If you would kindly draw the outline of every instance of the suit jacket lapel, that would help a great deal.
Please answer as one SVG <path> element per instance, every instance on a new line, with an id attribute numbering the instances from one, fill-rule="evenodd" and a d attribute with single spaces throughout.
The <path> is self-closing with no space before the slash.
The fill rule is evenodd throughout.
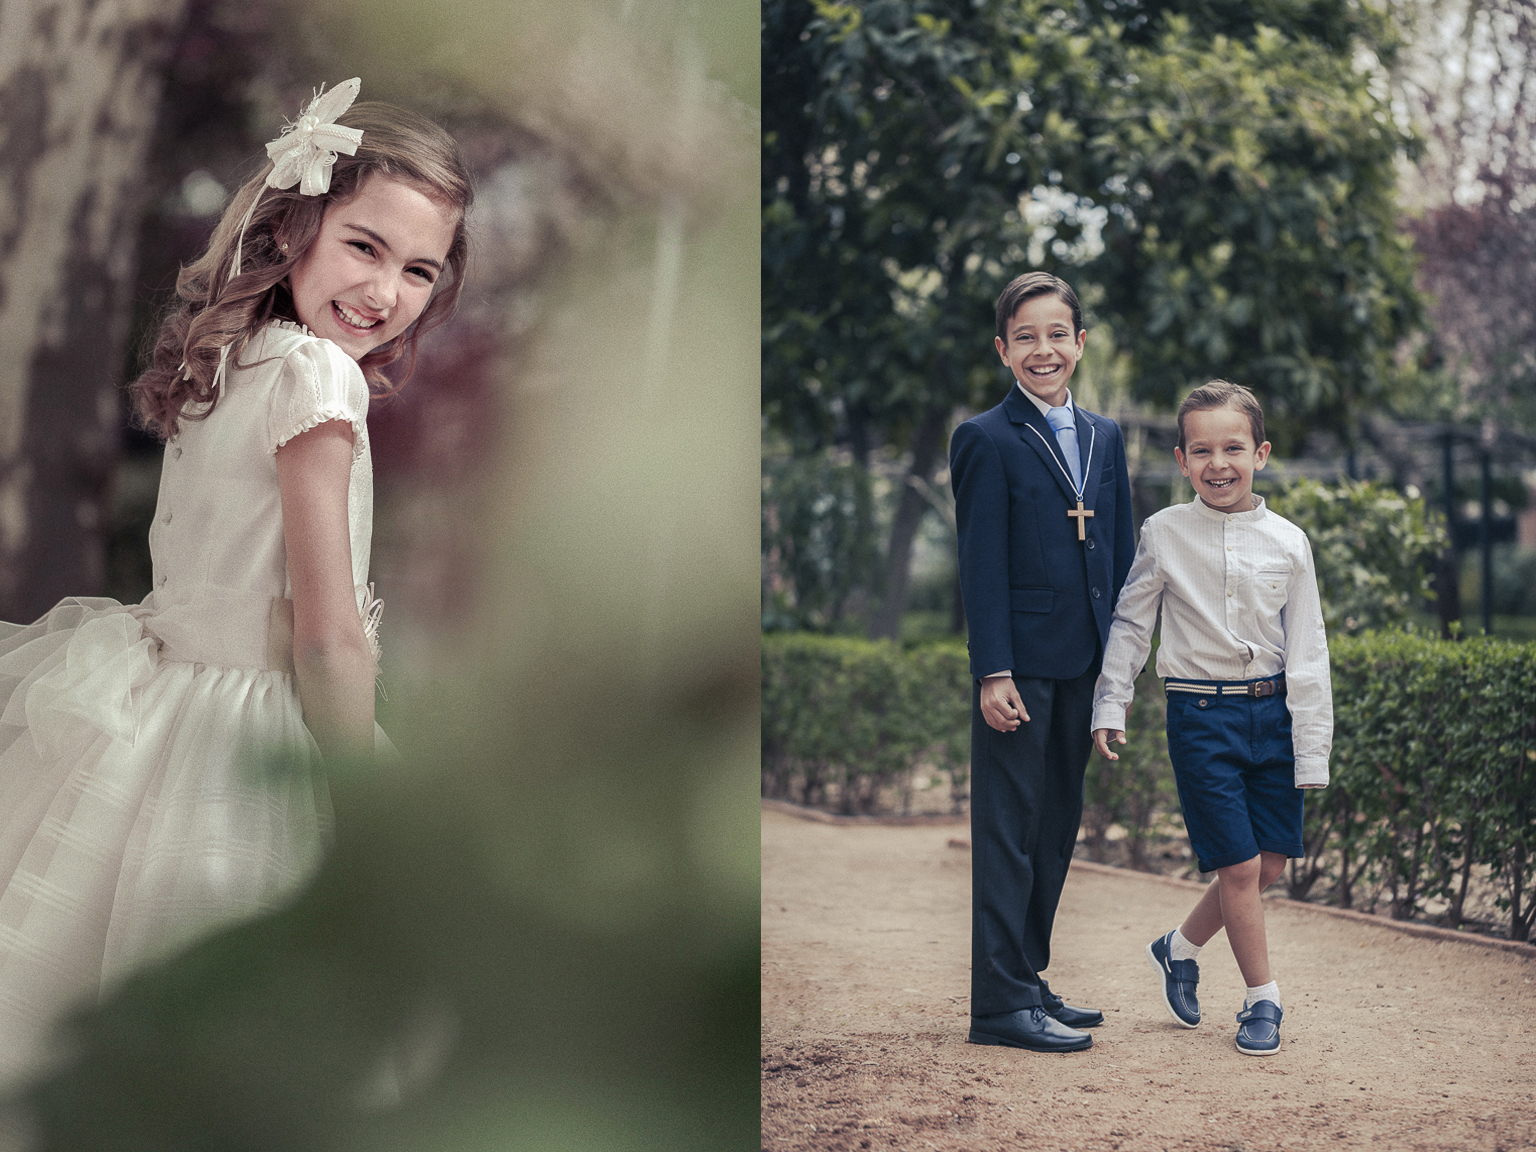
<path id="1" fill-rule="evenodd" d="M 1086 508 L 1096 507 L 1096 493 L 1099 481 L 1100 466 L 1095 465 L 1093 457 L 1097 456 L 1101 460 L 1106 446 L 1098 444 L 1095 430 L 1096 422 L 1078 406 L 1074 405 L 1082 471 L 1084 479 L 1083 498 Z"/>
<path id="2" fill-rule="evenodd" d="M 1025 397 L 1015 382 L 1004 404 L 1005 410 L 1022 439 L 1039 457 L 1048 473 L 1054 477 L 1071 507 L 1075 507 L 1076 493 L 1057 458 L 1060 454 L 1054 431 L 1033 403 Z"/>

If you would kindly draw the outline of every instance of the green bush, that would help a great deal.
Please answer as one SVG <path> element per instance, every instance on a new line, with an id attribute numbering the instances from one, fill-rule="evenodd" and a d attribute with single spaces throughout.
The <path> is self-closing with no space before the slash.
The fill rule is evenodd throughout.
<path id="1" fill-rule="evenodd" d="M 1350 903 L 1355 868 L 1386 890 L 1392 916 L 1410 918 L 1425 897 L 1442 897 L 1450 902 L 1449 921 L 1458 923 L 1472 869 L 1484 864 L 1503 891 L 1498 904 L 1508 911 L 1510 939 L 1528 940 L 1536 909 L 1536 645 L 1489 640 L 1454 643 L 1399 633 L 1333 640 L 1331 647 L 1336 718 L 1332 785 L 1313 806 L 1312 821 L 1330 830 L 1318 839 L 1342 857 L 1334 887 L 1340 903 Z"/>
<path id="2" fill-rule="evenodd" d="M 1445 899 L 1451 924 L 1460 923 L 1470 877 L 1483 867 L 1500 890 L 1511 939 L 1529 940 L 1536 915 L 1536 645 L 1489 640 L 1451 642 L 1396 632 L 1331 639 L 1335 728 L 1331 787 L 1307 796 L 1304 858 L 1291 862 L 1290 895 L 1303 899 L 1325 880 L 1336 904 L 1351 906 L 1362 883 L 1399 919 L 1422 914 L 1425 900 Z M 957 809 L 964 800 L 968 757 L 971 683 L 964 648 L 949 643 L 904 650 L 892 643 L 781 633 L 763 637 L 763 793 L 865 813 L 907 788 L 912 769 L 923 762 L 952 773 Z M 1163 734 L 1164 696 L 1150 669 L 1139 678 L 1125 747 L 1114 764 L 1092 756 L 1086 777 L 1084 825 L 1089 853 L 1102 858 L 1109 826 L 1125 827 L 1132 863 L 1143 866 L 1152 829 L 1178 806 Z"/>
<path id="3" fill-rule="evenodd" d="M 1307 531 L 1316 564 L 1326 625 L 1333 636 L 1405 624 L 1424 601 L 1433 599 L 1430 578 L 1437 557 L 1449 544 L 1441 516 L 1429 510 L 1422 498 L 1409 499 L 1387 485 L 1346 480 L 1332 486 L 1309 480 L 1296 480 L 1268 499 L 1272 510 Z"/>
<path id="4" fill-rule="evenodd" d="M 965 649 L 962 643 L 938 643 L 905 649 L 886 641 L 780 633 L 763 636 L 762 740 L 763 795 L 855 813 L 875 811 L 883 794 L 898 793 L 907 801 L 911 771 L 923 762 L 949 774 L 957 812 L 967 800 L 972 683 Z M 1128 742 L 1115 765 L 1094 755 L 1087 777 L 1084 823 L 1091 857 L 1103 858 L 1109 827 L 1124 827 L 1133 864 L 1143 866 L 1150 832 L 1157 817 L 1176 803 L 1163 735 L 1164 700 L 1160 681 L 1148 670 L 1138 682 Z"/>
<path id="5" fill-rule="evenodd" d="M 1179 808 L 1165 736 L 1166 699 L 1162 683 L 1153 670 L 1156 650 L 1137 680 L 1126 728 L 1127 744 L 1112 746 L 1121 759 L 1109 761 L 1093 753 L 1086 768 L 1083 825 L 1088 858 L 1102 862 L 1107 858 L 1107 832 L 1112 824 L 1125 829 L 1129 864 L 1134 868 L 1149 869 L 1148 855 L 1153 829 L 1159 817 Z"/>
<path id="6" fill-rule="evenodd" d="M 911 769 L 925 761 L 950 775 L 957 810 L 963 802 L 968 781 L 970 688 L 967 653 L 961 644 L 937 644 L 905 651 L 892 642 L 801 634 L 768 634 L 763 637 L 762 739 L 764 795 L 819 805 L 834 804 L 845 813 L 874 812 L 885 789 L 897 788 L 909 802 Z"/>
<path id="7" fill-rule="evenodd" d="M 872 580 L 880 552 L 869 471 L 831 451 L 808 456 L 792 456 L 781 447 L 763 452 L 761 501 L 762 615 L 764 630 L 787 629 L 830 630 L 836 626 L 852 598 Z"/>

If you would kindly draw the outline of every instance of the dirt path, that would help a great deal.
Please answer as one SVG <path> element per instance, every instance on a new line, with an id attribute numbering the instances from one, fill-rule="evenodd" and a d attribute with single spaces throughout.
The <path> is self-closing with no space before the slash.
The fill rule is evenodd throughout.
<path id="1" fill-rule="evenodd" d="M 1241 1055 L 1231 1045 L 1243 984 L 1222 934 L 1201 955 L 1204 1024 L 1190 1032 L 1170 1021 L 1141 950 L 1148 940 L 1180 922 L 1192 893 L 1133 873 L 1073 872 L 1064 894 L 1054 938 L 1051 985 L 1075 1004 L 1103 1008 L 1107 1019 L 1088 1052 L 1054 1056 L 968 1044 L 969 851 L 948 844 L 968 831 L 961 827 L 834 827 L 765 811 L 762 821 L 763 879 L 763 1149 L 1120 1150 L 1260 1150 L 1354 1147 L 1512 1152 L 1536 1145 L 1536 960 L 1453 941 L 1425 940 L 1280 904 L 1269 909 L 1270 952 L 1285 1006 L 1282 1052 L 1264 1060 Z"/>

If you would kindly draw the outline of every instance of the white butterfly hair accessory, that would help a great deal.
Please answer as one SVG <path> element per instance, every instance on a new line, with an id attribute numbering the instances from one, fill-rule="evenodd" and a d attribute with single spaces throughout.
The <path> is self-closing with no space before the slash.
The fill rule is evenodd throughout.
<path id="1" fill-rule="evenodd" d="M 326 93 L 323 87 L 298 120 L 285 126 L 278 137 L 266 145 L 266 152 L 275 165 L 266 180 L 267 186 L 281 190 L 298 183 L 302 195 L 319 195 L 329 191 L 331 168 L 340 152 L 355 155 L 363 135 L 362 130 L 338 125 L 333 121 L 350 107 L 360 92 L 360 78 L 351 78 Z"/>
<path id="2" fill-rule="evenodd" d="M 266 187 L 283 190 L 298 184 L 300 194 L 308 196 L 325 194 L 329 189 L 332 168 L 339 152 L 355 156 L 363 135 L 363 130 L 338 125 L 334 121 L 350 107 L 360 93 L 360 78 L 353 77 L 327 92 L 322 86 L 297 121 L 285 125 L 277 138 L 265 146 L 273 167 L 244 217 L 238 233 L 230 274 L 231 279 L 240 274 L 243 236 Z"/>

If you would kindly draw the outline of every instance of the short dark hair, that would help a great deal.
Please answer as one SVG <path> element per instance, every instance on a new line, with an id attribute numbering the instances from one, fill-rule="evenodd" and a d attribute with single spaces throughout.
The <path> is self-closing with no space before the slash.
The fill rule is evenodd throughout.
<path id="1" fill-rule="evenodd" d="M 1084 329 L 1082 310 L 1076 294 L 1072 287 L 1060 278 L 1046 272 L 1030 272 L 1017 277 L 1007 285 L 998 299 L 996 307 L 996 335 L 1006 343 L 1008 342 L 1007 327 L 1017 309 L 1027 300 L 1051 293 L 1067 304 L 1072 312 L 1074 337 Z"/>
<path id="2" fill-rule="evenodd" d="M 1185 417 L 1189 412 L 1212 410 L 1230 406 L 1247 416 L 1249 420 L 1255 447 L 1265 443 L 1265 428 L 1263 411 L 1255 395 L 1246 387 L 1220 379 L 1214 379 L 1190 392 L 1178 408 L 1177 417 L 1179 435 L 1178 446 L 1182 452 L 1185 448 Z"/>

